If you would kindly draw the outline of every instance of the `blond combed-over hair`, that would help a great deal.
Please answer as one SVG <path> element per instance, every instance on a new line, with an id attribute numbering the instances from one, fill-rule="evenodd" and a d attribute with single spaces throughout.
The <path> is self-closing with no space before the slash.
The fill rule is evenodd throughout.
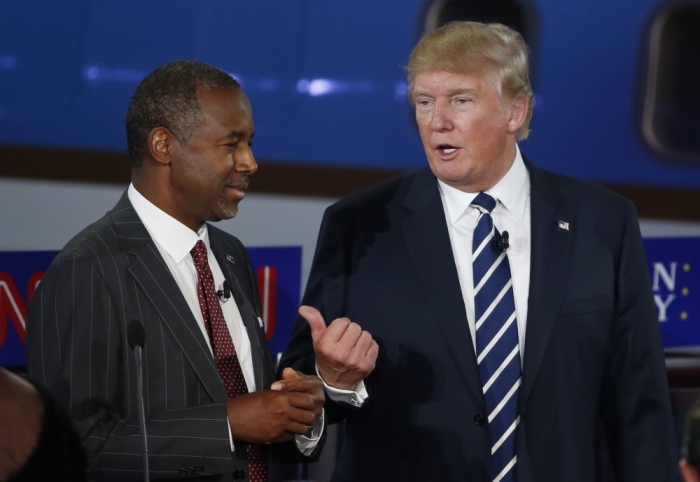
<path id="1" fill-rule="evenodd" d="M 503 101 L 508 102 L 524 97 L 528 103 L 528 111 L 524 122 L 517 134 L 518 141 L 527 138 L 534 105 L 534 96 L 529 78 L 528 49 L 520 33 L 504 25 L 496 23 L 467 22 L 453 22 L 423 36 L 412 52 L 407 69 L 409 86 L 408 90 L 409 100 L 413 103 L 413 92 L 415 77 L 418 72 L 426 70 L 442 70 L 470 75 L 479 75 L 485 73 L 492 75 Z"/>

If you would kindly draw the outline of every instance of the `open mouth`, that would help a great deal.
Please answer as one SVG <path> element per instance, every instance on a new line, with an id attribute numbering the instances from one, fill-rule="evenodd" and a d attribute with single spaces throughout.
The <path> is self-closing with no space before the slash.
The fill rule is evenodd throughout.
<path id="1" fill-rule="evenodd" d="M 437 147 L 438 152 L 441 156 L 448 157 L 455 153 L 458 149 L 458 147 L 446 144 L 442 144 Z"/>

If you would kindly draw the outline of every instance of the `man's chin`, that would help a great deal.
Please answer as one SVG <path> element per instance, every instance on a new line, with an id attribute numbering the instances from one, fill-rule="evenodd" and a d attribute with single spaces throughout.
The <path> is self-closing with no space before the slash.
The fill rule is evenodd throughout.
<path id="1" fill-rule="evenodd" d="M 238 212 L 238 208 L 237 203 L 235 206 L 227 205 L 220 201 L 219 206 L 218 214 L 219 220 L 225 220 L 235 218 Z"/>

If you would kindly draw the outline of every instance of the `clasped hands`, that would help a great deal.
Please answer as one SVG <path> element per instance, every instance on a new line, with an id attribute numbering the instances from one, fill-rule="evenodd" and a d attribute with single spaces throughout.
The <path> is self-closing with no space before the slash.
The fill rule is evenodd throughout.
<path id="1" fill-rule="evenodd" d="M 321 413 L 325 400 L 323 382 L 316 376 L 308 376 L 287 367 L 282 374 L 282 379 L 272 384 L 271 388 L 241 395 L 227 401 L 226 406 L 233 439 L 251 443 L 279 443 L 288 441 L 296 434 L 302 435 L 306 433 Z"/>
<path id="2" fill-rule="evenodd" d="M 272 384 L 271 389 L 258 391 L 236 397 L 227 401 L 227 410 L 233 438 L 250 443 L 281 443 L 289 440 L 296 434 L 305 435 L 322 411 L 325 399 L 323 382 L 334 388 L 353 391 L 362 380 L 374 369 L 378 353 L 378 346 L 370 334 L 346 318 L 338 318 L 327 327 L 320 312 L 311 306 L 302 306 L 299 310 L 300 315 L 307 320 L 310 326 L 318 372 L 321 377 L 305 375 L 287 367 L 282 374 L 282 379 Z"/>

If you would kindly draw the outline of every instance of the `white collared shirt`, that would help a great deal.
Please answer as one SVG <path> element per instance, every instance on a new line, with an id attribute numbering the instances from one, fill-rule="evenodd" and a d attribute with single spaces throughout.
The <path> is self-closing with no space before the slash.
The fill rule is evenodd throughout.
<path id="1" fill-rule="evenodd" d="M 197 271 L 190 252 L 198 241 L 202 240 L 207 248 L 208 261 L 217 291 L 223 289 L 224 275 L 211 250 L 206 222 L 197 233 L 160 209 L 145 198 L 130 184 L 128 191 L 128 196 L 136 212 L 149 233 L 174 278 L 194 317 L 210 349 L 211 345 L 199 302 Z M 231 336 L 249 392 L 256 391 L 250 342 L 235 299 L 231 298 L 221 304 L 222 312 Z"/>
<path id="2" fill-rule="evenodd" d="M 130 183 L 127 195 L 137 214 L 146 228 L 175 280 L 197 323 L 209 348 L 213 352 L 199 302 L 197 272 L 190 252 L 199 240 L 203 241 L 207 249 L 208 261 L 217 291 L 223 289 L 224 275 L 211 250 L 206 222 L 197 233 L 163 211 L 148 200 Z M 250 341 L 236 301 L 232 297 L 224 302 L 220 302 L 224 318 L 230 333 L 249 392 L 256 390 Z M 325 422 L 325 412 L 314 422 L 312 438 L 296 435 L 295 440 L 300 451 L 309 456 L 319 441 Z M 229 435 L 232 452 L 234 447 L 229 425 Z"/>
<path id="3" fill-rule="evenodd" d="M 510 245 L 506 252 L 510 266 L 516 312 L 521 359 L 523 361 L 526 327 L 530 274 L 530 250 L 531 246 L 530 179 L 519 149 L 516 144 L 516 156 L 513 164 L 504 177 L 494 186 L 486 192 L 498 201 L 491 214 L 495 227 L 501 232 L 508 231 Z M 472 265 L 472 242 L 480 211 L 469 205 L 479 193 L 467 193 L 438 181 L 440 194 L 447 222 L 449 235 L 474 348 L 476 353 L 476 339 L 473 274 Z"/>

